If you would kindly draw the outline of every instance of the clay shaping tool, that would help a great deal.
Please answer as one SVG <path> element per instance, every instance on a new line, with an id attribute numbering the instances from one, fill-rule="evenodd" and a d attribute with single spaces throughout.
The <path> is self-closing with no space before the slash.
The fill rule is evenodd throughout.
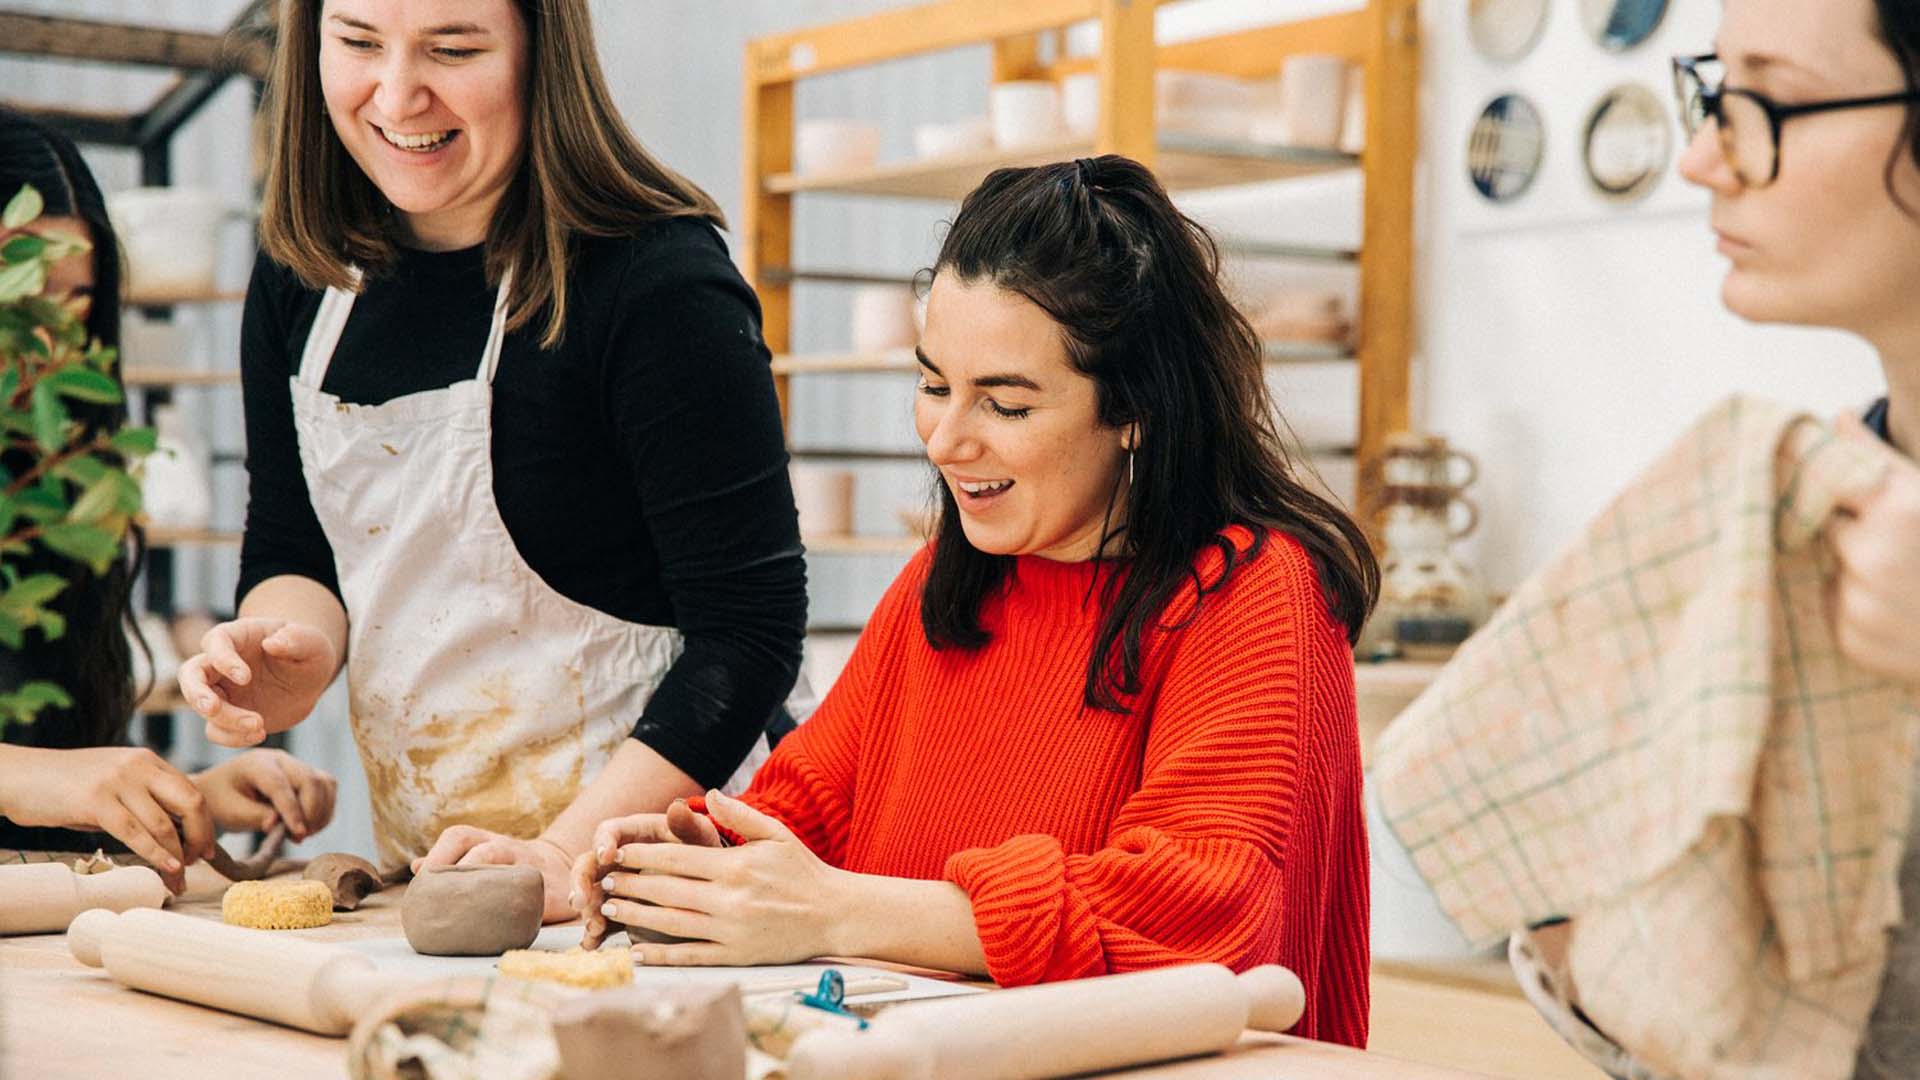
<path id="1" fill-rule="evenodd" d="M 287 833 L 284 823 L 276 823 L 266 834 L 256 852 L 244 860 L 236 859 L 216 842 L 206 861 L 210 867 L 231 881 L 254 881 L 267 877 L 275 860 L 283 849 Z"/>

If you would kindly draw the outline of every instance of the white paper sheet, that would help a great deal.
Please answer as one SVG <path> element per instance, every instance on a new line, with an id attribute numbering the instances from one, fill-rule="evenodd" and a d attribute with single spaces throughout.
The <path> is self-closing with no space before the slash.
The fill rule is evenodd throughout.
<path id="1" fill-rule="evenodd" d="M 862 1005 L 977 993 L 979 988 L 902 973 L 852 965 L 815 962 L 797 965 L 701 968 L 635 966 L 635 985 L 674 986 L 690 984 L 734 983 L 748 989 L 777 982 L 804 983 L 810 990 L 828 967 L 839 970 L 850 985 L 870 976 L 905 981 L 906 989 L 867 993 L 848 993 L 847 1002 Z M 441 957 L 416 954 L 401 936 L 344 941 L 341 946 L 369 956 L 383 972 L 409 978 L 427 979 L 463 975 L 487 975 L 497 967 L 497 957 Z M 576 923 L 544 927 L 531 947 L 544 950 L 563 951 L 578 947 L 582 930 Z M 603 947 L 625 949 L 624 936 L 617 936 Z"/>

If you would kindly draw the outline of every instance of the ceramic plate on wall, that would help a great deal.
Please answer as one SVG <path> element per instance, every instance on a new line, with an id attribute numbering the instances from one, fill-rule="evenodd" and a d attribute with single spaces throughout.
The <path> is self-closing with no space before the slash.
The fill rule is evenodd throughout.
<path id="1" fill-rule="evenodd" d="M 1666 173 L 1673 149 L 1672 132 L 1674 125 L 1660 96 L 1640 84 L 1624 84 L 1608 90 L 1590 110 L 1584 127 L 1583 160 L 1586 173 L 1594 188 L 1607 199 L 1624 202 L 1636 201 L 1649 195 Z"/>
<path id="2" fill-rule="evenodd" d="M 1640 44 L 1653 34 L 1661 23 L 1668 7 L 1668 0 L 1581 0 L 1581 16 L 1584 27 L 1597 44 L 1610 52 L 1621 52 Z"/>
<path id="3" fill-rule="evenodd" d="M 1540 112 L 1529 100 L 1517 94 L 1509 93 L 1495 98 L 1484 107 L 1471 130 L 1467 155 L 1468 174 L 1475 188 L 1488 201 L 1504 203 L 1517 199 L 1530 187 L 1538 173 L 1544 156 L 1545 128 Z"/>
<path id="4" fill-rule="evenodd" d="M 1503 61 L 1515 60 L 1530 52 L 1540 37 L 1547 15 L 1547 0 L 1467 0 L 1470 36 L 1476 49 L 1488 59 Z"/>

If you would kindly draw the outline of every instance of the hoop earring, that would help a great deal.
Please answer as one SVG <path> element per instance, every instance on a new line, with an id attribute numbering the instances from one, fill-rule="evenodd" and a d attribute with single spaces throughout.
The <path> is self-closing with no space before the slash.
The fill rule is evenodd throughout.
<path id="1" fill-rule="evenodd" d="M 1129 447 L 1127 458 L 1127 481 L 1130 494 L 1134 485 L 1134 450 Z"/>

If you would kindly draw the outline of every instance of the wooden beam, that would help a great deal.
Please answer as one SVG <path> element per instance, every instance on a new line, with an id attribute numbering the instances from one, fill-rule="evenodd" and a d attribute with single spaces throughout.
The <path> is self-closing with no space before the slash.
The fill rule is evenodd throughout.
<path id="1" fill-rule="evenodd" d="M 138 146 L 137 130 L 140 118 L 137 114 L 56 108 L 13 101 L 0 101 L 0 107 L 35 119 L 78 142 L 100 145 L 129 147 Z"/>
<path id="2" fill-rule="evenodd" d="M 792 82 L 759 83 L 749 67 L 744 79 L 742 228 L 744 275 L 761 301 L 762 340 L 775 356 L 791 351 L 792 278 L 776 272 L 792 266 L 794 196 L 767 191 L 767 181 L 770 176 L 792 172 L 794 155 L 795 87 Z M 783 373 L 774 376 L 783 425 L 789 412 L 789 377 Z"/>
<path id="3" fill-rule="evenodd" d="M 1361 264 L 1359 454 L 1363 489 L 1355 494 L 1365 506 L 1379 480 L 1373 467 L 1389 435 L 1410 428 L 1411 367 L 1415 341 L 1414 274 L 1415 170 L 1418 147 L 1419 27 L 1418 0 L 1373 0 L 1366 10 L 1371 46 L 1365 75 L 1366 119 L 1363 258 Z"/>
<path id="4" fill-rule="evenodd" d="M 156 27 L 135 26 L 55 16 L 0 13 L 0 51 L 37 56 L 175 68 L 180 70 L 243 74 L 264 79 L 272 48 L 256 37 L 201 33 Z"/>
<path id="5" fill-rule="evenodd" d="M 1168 69 L 1205 71 L 1247 78 L 1276 76 L 1286 56 L 1308 53 L 1338 54 L 1352 63 L 1364 64 L 1373 53 L 1373 22 L 1368 8 L 1354 11 L 1258 28 L 1163 46 L 1159 51 L 1159 66 Z"/>
<path id="6" fill-rule="evenodd" d="M 1156 165 L 1155 0 L 1100 0 L 1102 44 L 1098 66 L 1100 107 L 1096 154 L 1125 154 L 1150 169 Z"/>
<path id="7" fill-rule="evenodd" d="M 747 63 L 748 78 L 761 83 L 779 82 L 942 50 L 1027 35 L 1097 18 L 1102 0 L 939 0 L 935 2 L 758 39 L 749 44 Z M 1136 0 L 1151 6 L 1154 0 Z"/>

